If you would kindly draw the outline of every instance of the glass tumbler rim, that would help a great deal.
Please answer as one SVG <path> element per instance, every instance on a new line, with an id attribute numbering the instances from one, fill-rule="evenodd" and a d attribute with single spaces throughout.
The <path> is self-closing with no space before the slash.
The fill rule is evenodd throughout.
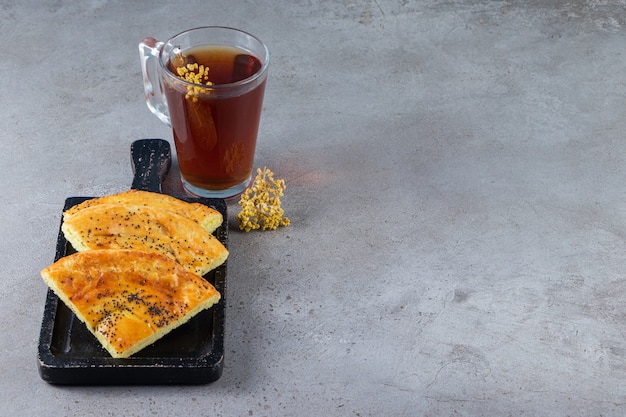
<path id="1" fill-rule="evenodd" d="M 197 87 L 197 84 L 186 81 L 170 71 L 167 66 L 167 62 L 164 62 L 164 50 L 169 45 L 173 46 L 172 41 L 181 36 L 196 31 L 207 30 L 220 30 L 236 32 L 248 37 L 257 42 L 261 47 L 264 57 L 259 57 L 253 52 L 237 46 L 236 47 L 247 51 L 262 60 L 262 64 L 258 71 L 246 78 L 235 82 L 222 84 L 215 84 L 208 86 L 203 86 L 204 89 L 215 91 L 227 90 L 247 85 L 256 81 L 266 72 L 269 65 L 270 56 L 268 47 L 258 37 L 240 29 L 226 26 L 201 26 L 185 30 L 171 37 L 161 45 L 159 52 L 159 62 L 164 74 L 171 78 L 175 79 L 176 83 L 183 86 Z M 211 43 L 206 44 L 211 46 Z"/>

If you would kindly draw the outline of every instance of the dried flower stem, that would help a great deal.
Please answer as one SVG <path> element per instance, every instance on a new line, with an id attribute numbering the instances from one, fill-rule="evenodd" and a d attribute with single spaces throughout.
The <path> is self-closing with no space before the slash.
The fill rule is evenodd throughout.
<path id="1" fill-rule="evenodd" d="M 253 183 L 242 195 L 239 202 L 241 209 L 240 213 L 236 216 L 239 221 L 239 228 L 248 232 L 253 229 L 270 230 L 274 230 L 281 226 L 286 226 L 290 225 L 290 221 L 287 217 L 283 217 L 284 211 L 281 207 L 280 197 L 284 196 L 285 183 L 282 179 L 274 180 L 273 176 L 273 172 L 265 167 L 263 170 L 257 168 L 257 174 Z"/>

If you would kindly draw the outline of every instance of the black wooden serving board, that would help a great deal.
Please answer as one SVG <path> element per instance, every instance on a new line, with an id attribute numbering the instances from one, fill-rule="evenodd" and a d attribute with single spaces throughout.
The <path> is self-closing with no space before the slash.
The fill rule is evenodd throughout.
<path id="1" fill-rule="evenodd" d="M 202 384 L 212 382 L 220 378 L 223 369 L 225 304 L 226 300 L 226 263 L 204 276 L 221 294 L 221 300 L 217 304 L 195 316 L 188 322 L 129 358 L 119 359 L 112 358 L 85 326 L 50 289 L 47 294 L 38 350 L 38 365 L 41 379 L 52 384 L 79 385 L 109 385 Z M 131 188 L 147 191 L 162 192 L 161 185 L 171 165 L 171 150 L 168 142 L 161 139 L 141 139 L 131 144 L 131 156 L 134 172 L 134 177 Z M 221 212 L 224 217 L 224 223 L 214 234 L 227 247 L 228 224 L 225 200 L 219 199 L 188 198 L 177 197 L 185 201 L 202 203 Z M 75 252 L 59 229 L 55 260 Z M 71 197 L 66 200 L 64 210 L 90 198 L 86 197 Z"/>

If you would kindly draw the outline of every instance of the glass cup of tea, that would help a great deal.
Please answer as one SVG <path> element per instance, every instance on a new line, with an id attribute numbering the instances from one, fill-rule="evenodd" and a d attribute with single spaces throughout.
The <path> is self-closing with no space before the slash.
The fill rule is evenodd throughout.
<path id="1" fill-rule="evenodd" d="M 149 108 L 161 121 L 171 126 L 183 185 L 191 193 L 202 197 L 217 198 L 228 198 L 241 193 L 248 185 L 251 178 L 269 61 L 269 50 L 257 37 L 236 29 L 224 27 L 200 27 L 183 32 L 163 42 L 147 37 L 139 45 L 146 101 Z"/>

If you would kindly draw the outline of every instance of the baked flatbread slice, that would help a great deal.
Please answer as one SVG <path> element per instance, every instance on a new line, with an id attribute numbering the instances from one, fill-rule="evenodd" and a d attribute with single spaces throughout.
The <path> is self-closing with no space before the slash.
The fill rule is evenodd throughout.
<path id="1" fill-rule="evenodd" d="M 197 275 L 188 271 L 171 259 L 155 252 L 145 252 L 134 250 L 93 250 L 74 254 L 64 257 L 41 271 L 42 278 L 59 298 L 64 302 L 95 336 L 109 353 L 116 358 L 126 358 L 150 345 L 203 310 L 209 308 L 220 300 L 221 295 L 209 282 Z"/>
<path id="2" fill-rule="evenodd" d="M 228 251 L 218 239 L 192 219 L 169 210 L 150 206 L 110 204 L 97 204 L 83 208 L 64 219 L 61 228 L 66 238 L 77 251 L 104 249 L 130 249 L 157 252 L 167 256 L 178 262 L 189 271 L 199 275 L 203 275 L 222 264 L 228 256 Z"/>
<path id="3" fill-rule="evenodd" d="M 191 218 L 198 223 L 209 232 L 215 231 L 223 222 L 223 217 L 220 212 L 203 204 L 197 203 L 190 203 L 168 195 L 157 193 L 138 190 L 130 190 L 119 193 L 105 196 L 88 200 L 70 208 L 63 213 L 64 220 L 68 219 L 85 208 L 103 204 L 115 204 L 137 206 L 149 206 L 166 210 Z"/>

